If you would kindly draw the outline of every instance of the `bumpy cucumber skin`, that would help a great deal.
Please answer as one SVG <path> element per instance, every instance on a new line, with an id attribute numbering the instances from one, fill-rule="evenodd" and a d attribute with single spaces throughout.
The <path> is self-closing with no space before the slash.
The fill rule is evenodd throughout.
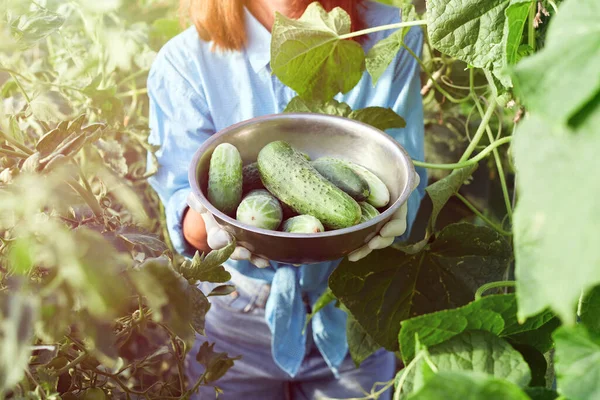
<path id="1" fill-rule="evenodd" d="M 363 223 L 368 221 L 380 215 L 380 212 L 373 206 L 367 202 L 359 202 L 361 209 L 362 214 L 361 215 L 361 219 L 360 223 Z"/>
<path id="2" fill-rule="evenodd" d="M 299 215 L 285 220 L 282 229 L 284 232 L 295 233 L 308 233 L 306 234 L 324 232 L 325 229 L 322 223 L 316 218 L 310 215 Z"/>
<path id="3" fill-rule="evenodd" d="M 287 143 L 282 141 L 276 141 L 268 144 L 260 151 L 257 160 L 262 182 L 268 190 L 284 203 L 300 214 L 307 214 L 316 217 L 327 227 L 333 229 L 341 229 L 355 225 L 360 221 L 361 213 L 359 204 L 347 194 L 321 176 L 307 160 Z"/>
<path id="4" fill-rule="evenodd" d="M 248 193 L 253 190 L 264 189 L 264 185 L 260 179 L 260 175 L 258 170 L 258 166 L 256 162 L 247 165 L 243 167 L 242 176 L 243 174 L 243 193 Z"/>
<path id="5" fill-rule="evenodd" d="M 361 165 L 345 160 L 338 160 L 344 163 L 367 182 L 369 187 L 369 195 L 366 200 L 370 204 L 377 208 L 385 207 L 390 202 L 390 194 L 387 187 L 379 177 L 369 170 Z"/>
<path id="6" fill-rule="evenodd" d="M 230 216 L 234 214 L 242 198 L 242 188 L 243 184 L 242 171 L 242 160 L 239 152 L 236 147 L 228 143 L 222 143 L 215 148 L 211 157 L 210 163 L 208 185 L 208 199 L 212 205 L 220 211 Z"/>
<path id="7" fill-rule="evenodd" d="M 241 202 L 237 210 L 236 219 L 241 222 L 259 228 L 272 230 L 276 230 L 281 223 L 283 216 L 281 205 L 278 200 L 265 189 L 258 189 L 250 192 Z"/>
<path id="8" fill-rule="evenodd" d="M 332 183 L 357 201 L 363 201 L 367 199 L 370 193 L 368 182 L 353 170 L 345 163 L 341 160 L 329 157 L 322 157 L 312 162 L 313 167 L 323 176 Z"/>

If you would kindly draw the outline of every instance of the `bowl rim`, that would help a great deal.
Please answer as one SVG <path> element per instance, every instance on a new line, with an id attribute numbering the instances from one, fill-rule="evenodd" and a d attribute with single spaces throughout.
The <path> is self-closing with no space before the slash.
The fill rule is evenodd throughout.
<path id="1" fill-rule="evenodd" d="M 414 185 L 416 172 L 411 158 L 405 149 L 393 138 L 383 131 L 365 123 L 345 117 L 306 112 L 297 112 L 295 113 L 269 114 L 245 120 L 229 126 L 211 135 L 195 152 L 188 170 L 188 178 L 192 192 L 205 208 L 217 218 L 235 227 L 258 234 L 275 238 L 304 239 L 315 239 L 329 237 L 340 236 L 369 228 L 392 216 L 402 204 L 406 202 L 411 192 L 410 188 Z M 196 179 L 197 167 L 201 157 L 221 136 L 245 126 L 267 121 L 282 119 L 306 118 L 307 116 L 314 120 L 323 120 L 328 121 L 333 119 L 342 120 L 369 130 L 385 139 L 391 146 L 395 146 L 404 156 L 404 163 L 408 170 L 408 180 L 407 184 L 394 203 L 378 216 L 368 221 L 345 228 L 317 233 L 293 233 L 264 229 L 245 224 L 223 213 L 214 207 L 208 200 L 201 189 L 198 180 Z"/>

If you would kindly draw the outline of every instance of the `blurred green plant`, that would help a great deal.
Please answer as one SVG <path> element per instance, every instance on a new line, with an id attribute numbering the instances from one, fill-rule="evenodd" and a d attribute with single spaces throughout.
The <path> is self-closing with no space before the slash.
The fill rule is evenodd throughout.
<path id="1" fill-rule="evenodd" d="M 0 398 L 30 399 L 187 398 L 197 388 L 223 375 L 235 360 L 222 353 L 213 357 L 205 347 L 200 358 L 219 362 L 205 362 L 206 373 L 196 382 L 186 382 L 183 365 L 195 336 L 204 334 L 204 317 L 211 304 L 196 286 L 197 281 L 224 282 L 231 277 L 219 266 L 233 250 L 233 245 L 206 258 L 198 254 L 192 261 L 173 256 L 164 240 L 160 202 L 144 180 L 156 171 L 152 147 L 147 144 L 147 105 L 145 79 L 157 49 L 180 30 L 170 2 L 153 0 L 55 1 L 27 1 L 3 0 L 0 27 L 0 301 Z"/>

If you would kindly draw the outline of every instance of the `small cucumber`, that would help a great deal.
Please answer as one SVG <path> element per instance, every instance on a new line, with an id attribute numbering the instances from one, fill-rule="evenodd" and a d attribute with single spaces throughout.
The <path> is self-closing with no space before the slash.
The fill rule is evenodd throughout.
<path id="1" fill-rule="evenodd" d="M 258 228 L 276 230 L 281 223 L 282 219 L 282 209 L 279 201 L 266 190 L 262 189 L 258 189 L 250 192 L 241 202 L 237 210 L 236 219 L 241 222 Z"/>
<path id="2" fill-rule="evenodd" d="M 236 147 L 228 143 L 222 143 L 215 148 L 212 154 L 210 161 L 208 185 L 208 199 L 212 205 L 222 212 L 228 215 L 233 215 L 241 201 L 242 195 L 242 160 L 239 152 Z"/>
<path id="3" fill-rule="evenodd" d="M 282 230 L 286 232 L 293 233 L 313 233 L 324 232 L 325 229 L 322 223 L 316 218 L 310 215 L 299 215 L 286 220 L 283 225 Z"/>
<path id="4" fill-rule="evenodd" d="M 388 188 L 379 177 L 369 170 L 361 165 L 348 161 L 344 160 L 351 169 L 368 182 L 370 192 L 368 197 L 367 202 L 377 208 L 385 207 L 390 202 L 390 194 Z"/>
<path id="5" fill-rule="evenodd" d="M 348 194 L 357 201 L 363 201 L 367 199 L 370 193 L 369 186 L 366 180 L 360 176 L 349 167 L 344 161 L 329 157 L 322 157 L 312 162 L 312 164 L 319 173 L 336 186 Z"/>
<path id="6" fill-rule="evenodd" d="M 268 144 L 260 151 L 257 160 L 261 179 L 266 188 L 281 201 L 300 214 L 309 214 L 319 219 L 327 228 L 338 229 L 353 226 L 360 221 L 361 214 L 360 207 L 357 202 L 318 173 L 310 163 L 287 143 L 282 141 L 276 141 Z"/>
<path id="7" fill-rule="evenodd" d="M 243 193 L 248 193 L 253 190 L 264 189 L 264 186 L 261 181 L 257 163 L 253 161 L 253 163 L 247 165 L 243 167 L 242 176 L 243 174 Z"/>
<path id="8" fill-rule="evenodd" d="M 366 222 L 380 215 L 380 212 L 374 207 L 370 204 L 366 202 L 359 202 L 359 204 L 361 208 L 361 219 L 360 223 Z"/>

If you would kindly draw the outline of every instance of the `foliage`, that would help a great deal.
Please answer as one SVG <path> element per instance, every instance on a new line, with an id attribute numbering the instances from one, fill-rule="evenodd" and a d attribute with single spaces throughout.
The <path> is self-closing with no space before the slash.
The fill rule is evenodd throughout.
<path id="1" fill-rule="evenodd" d="M 330 276 L 327 298 L 349 312 L 348 333 L 350 352 L 357 365 L 380 347 L 399 351 L 405 366 L 386 386 L 376 385 L 365 398 L 374 399 L 394 384 L 396 399 L 473 398 L 531 399 L 554 398 L 592 399 L 598 396 L 597 380 L 598 288 L 600 271 L 593 227 L 599 222 L 594 199 L 597 192 L 597 126 L 600 116 L 598 69 L 597 22 L 600 11 L 596 1 L 479 0 L 429 0 L 421 17 L 407 1 L 392 2 L 402 8 L 403 22 L 354 32 L 347 30 L 347 16 L 338 9 L 328 13 L 314 2 L 298 22 L 279 17 L 273 33 L 271 66 L 275 75 L 302 96 L 293 100 L 288 108 L 353 117 L 356 112 L 332 99 L 354 87 L 361 73 L 368 72 L 374 84 L 400 53 L 409 53 L 421 65 L 427 134 L 427 162 L 414 161 L 415 166 L 428 168 L 432 177 L 422 209 L 425 215 L 409 242 L 375 252 L 357 263 L 343 262 Z M 424 49 L 420 57 L 403 42 L 410 26 L 426 25 Z M 389 32 L 366 53 L 356 51 L 350 39 L 378 31 Z M 548 386 L 545 377 L 555 368 L 551 357 L 556 346 L 558 394 Z M 492 193 L 483 199 L 477 192 L 483 181 Z M 492 288 L 496 294 L 481 297 Z M 580 315 L 582 325 L 572 326 Z M 294 57 L 301 47 L 301 60 Z M 361 110 L 363 119 L 370 110 Z"/>
<path id="2" fill-rule="evenodd" d="M 147 153 L 156 150 L 147 144 L 147 104 L 144 81 L 156 52 L 165 41 L 179 32 L 179 23 L 164 16 L 173 14 L 171 9 L 158 1 L 22 1 L 3 0 L 0 49 L 0 211 L 0 397 L 29 399 L 108 398 L 188 398 L 193 391 L 223 375 L 235 360 L 223 354 L 212 356 L 201 349 L 198 360 L 206 371 L 197 382 L 186 382 L 184 366 L 192 341 L 204 332 L 205 315 L 211 306 L 207 296 L 196 287 L 197 281 L 224 282 L 231 278 L 220 265 L 233 251 L 234 243 L 223 250 L 185 260 L 174 256 L 160 235 L 163 228 L 158 199 L 144 180 L 157 170 L 151 156 L 147 164 Z M 231 287 L 223 286 L 209 295 L 229 294 Z"/>

